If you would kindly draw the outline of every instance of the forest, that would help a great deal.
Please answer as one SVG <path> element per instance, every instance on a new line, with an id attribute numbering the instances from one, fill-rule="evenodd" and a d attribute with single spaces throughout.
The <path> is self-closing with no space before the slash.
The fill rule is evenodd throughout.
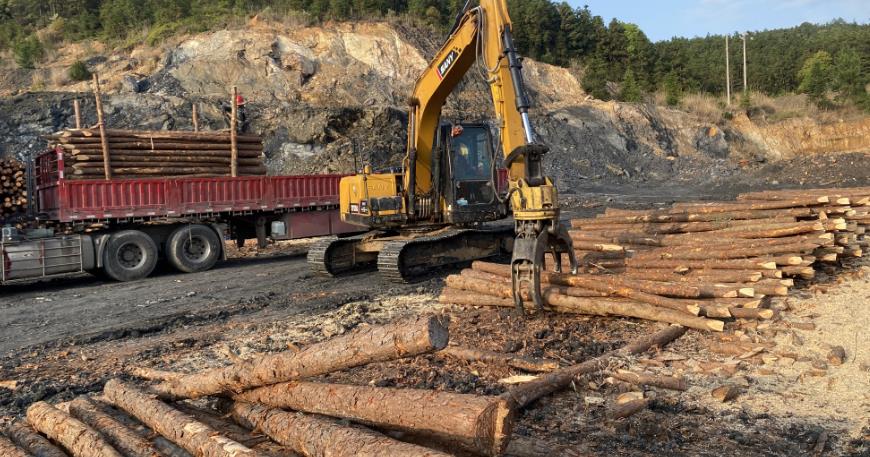
<path id="1" fill-rule="evenodd" d="M 64 40 L 100 39 L 128 46 L 135 35 L 154 45 L 178 32 L 201 32 L 225 27 L 233 20 L 268 11 L 272 16 L 293 15 L 315 23 L 330 20 L 360 20 L 407 17 L 437 33 L 446 33 L 466 0 L 58 0 L 0 0 L 0 51 L 10 51 L 19 66 L 31 68 L 38 65 L 46 46 L 34 32 L 49 26 Z M 720 95 L 725 93 L 725 36 L 719 35 L 651 42 L 637 25 L 614 20 L 607 22 L 587 7 L 577 8 L 547 0 L 508 0 L 518 46 L 523 55 L 552 64 L 582 68 L 585 89 L 597 98 L 639 102 L 645 93 L 665 91 L 669 102 L 677 103 L 682 92 L 698 92 Z M 870 81 L 870 25 L 836 21 L 826 24 L 803 24 L 793 28 L 752 32 L 747 37 L 749 80 L 749 90 L 775 96 L 784 93 L 805 92 L 820 105 L 849 101 L 870 110 L 867 86 Z M 731 67 L 733 90 L 742 91 L 742 37 L 736 31 L 731 37 Z"/>

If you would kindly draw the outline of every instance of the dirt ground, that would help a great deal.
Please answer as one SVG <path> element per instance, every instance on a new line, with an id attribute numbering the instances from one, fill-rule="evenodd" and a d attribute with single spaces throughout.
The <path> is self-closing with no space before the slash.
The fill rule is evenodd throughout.
<path id="1" fill-rule="evenodd" d="M 124 375 L 130 365 L 188 372 L 223 365 L 261 353 L 303 346 L 351 330 L 360 325 L 380 323 L 413 313 L 440 312 L 451 316 L 451 343 L 551 359 L 566 365 L 579 362 L 659 329 L 661 325 L 633 320 L 545 315 L 522 321 L 508 310 L 445 307 L 436 301 L 446 275 L 455 270 L 439 271 L 413 285 L 388 284 L 369 273 L 335 280 L 312 276 L 304 258 L 308 241 L 276 244 L 262 252 L 248 246 L 212 272 L 190 275 L 164 273 L 137 283 L 119 284 L 82 277 L 2 288 L 0 301 L 0 425 L 17 416 L 34 400 L 67 401 L 79 394 L 98 392 L 109 378 Z M 612 381 L 605 373 L 577 380 L 571 390 L 541 400 L 521 413 L 514 433 L 519 441 L 538 443 L 541 455 L 738 455 L 755 456 L 830 455 L 870 456 L 870 313 L 870 260 L 847 265 L 836 275 L 799 288 L 789 297 L 773 304 L 781 316 L 768 323 L 734 322 L 721 337 L 692 331 L 664 351 L 617 362 L 613 367 L 684 376 L 691 388 L 684 392 L 639 388 Z M 423 388 L 482 394 L 499 394 L 508 387 L 498 381 L 521 372 L 491 365 L 462 363 L 433 355 L 397 362 L 378 364 L 322 377 L 330 382 Z M 662 200 L 637 192 L 629 197 L 613 195 L 569 199 L 575 210 L 567 216 L 590 213 L 609 203 L 643 207 Z M 606 414 L 619 393 L 638 390 L 653 399 L 649 409 L 628 419 L 610 420 Z M 725 341 L 776 343 L 754 357 L 722 356 L 709 350 L 710 344 Z M 741 395 L 727 404 L 715 401 L 709 392 L 725 384 L 737 386 Z M 846 348 L 846 362 L 838 367 L 827 360 L 831 345 Z"/>

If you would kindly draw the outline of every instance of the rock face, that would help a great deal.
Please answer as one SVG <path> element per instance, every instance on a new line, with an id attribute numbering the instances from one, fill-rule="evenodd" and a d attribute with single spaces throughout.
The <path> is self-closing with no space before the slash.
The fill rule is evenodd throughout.
<path id="1" fill-rule="evenodd" d="M 84 54 L 86 46 L 72 45 L 57 52 L 60 56 L 28 76 L 41 81 L 46 91 L 13 94 L 28 78 L 24 70 L 9 71 L 0 76 L 0 122 L 0 155 L 28 156 L 45 148 L 41 136 L 73 125 L 72 100 L 78 97 L 83 103 L 84 123 L 96 124 L 93 102 L 86 83 L 68 83 L 48 76 L 61 73 L 73 59 L 85 59 L 104 81 L 107 122 L 111 127 L 146 129 L 191 129 L 192 103 L 199 105 L 200 123 L 205 129 L 222 129 L 228 127 L 220 104 L 227 104 L 232 85 L 249 101 L 247 107 L 252 129 L 266 137 L 267 165 L 274 174 L 351 172 L 369 162 L 377 168 L 401 164 L 406 142 L 406 103 L 418 77 L 441 44 L 438 38 L 403 26 L 381 23 L 329 24 L 322 27 L 286 27 L 253 19 L 243 30 L 228 30 L 179 38 L 158 48 L 138 48 L 129 53 Z M 548 171 L 568 193 L 595 183 L 696 181 L 724 177 L 734 172 L 736 161 L 755 162 L 788 157 L 805 148 L 818 152 L 869 146 L 865 139 L 842 139 L 848 127 L 820 127 L 808 138 L 793 138 L 798 124 L 777 132 L 738 118 L 731 124 L 711 125 L 680 111 L 649 106 L 593 101 L 585 94 L 576 75 L 569 70 L 526 60 L 524 72 L 535 104 L 532 116 L 542 140 L 552 148 L 547 158 Z M 493 126 L 489 88 L 475 67 L 443 109 L 445 121 L 488 121 Z M 827 132 L 839 141 L 825 140 Z M 856 131 L 867 132 L 866 123 Z"/>

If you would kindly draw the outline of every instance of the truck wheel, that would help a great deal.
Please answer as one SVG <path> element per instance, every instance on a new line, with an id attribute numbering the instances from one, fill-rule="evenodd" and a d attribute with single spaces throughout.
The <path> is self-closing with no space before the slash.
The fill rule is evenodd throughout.
<path id="1" fill-rule="evenodd" d="M 154 241 L 147 234 L 133 230 L 129 230 L 116 233 L 109 237 L 104 253 L 103 269 L 106 275 L 115 280 L 124 282 L 142 279 L 150 275 L 156 266 L 158 258 L 158 250 Z"/>
<path id="2" fill-rule="evenodd" d="M 202 225 L 185 225 L 175 230 L 170 236 L 166 245 L 166 254 L 170 264 L 181 272 L 192 273 L 210 270 L 219 261 L 221 250 L 221 241 L 214 230 Z"/>

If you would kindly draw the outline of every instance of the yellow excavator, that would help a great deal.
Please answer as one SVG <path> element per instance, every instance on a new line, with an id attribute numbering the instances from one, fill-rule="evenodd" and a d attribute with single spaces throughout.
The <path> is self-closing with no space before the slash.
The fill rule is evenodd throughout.
<path id="1" fill-rule="evenodd" d="M 342 221 L 368 228 L 366 233 L 354 237 L 326 239 L 310 249 L 308 261 L 316 272 L 334 276 L 376 266 L 381 274 L 392 280 L 405 282 L 436 267 L 480 259 L 512 251 L 513 296 L 518 310 L 524 312 L 524 301 L 529 298 L 539 310 L 543 308 L 540 280 L 546 251 L 553 254 L 555 271 L 561 271 L 563 253 L 569 256 L 571 268 L 576 272 L 577 262 L 566 229 L 561 225 L 557 191 L 552 181 L 543 174 L 542 157 L 549 149 L 538 141 L 529 116 L 530 103 L 522 75 L 522 61 L 515 49 L 506 0 L 480 0 L 476 7 L 467 2 L 459 14 L 448 39 L 419 78 L 409 103 L 408 146 L 401 173 L 377 173 L 366 167 L 362 173 L 342 179 L 340 187 L 340 208 Z M 495 148 L 491 130 L 487 124 L 442 124 L 442 109 L 449 96 L 475 64 L 491 88 L 500 148 Z M 508 172 L 508 194 L 499 191 L 498 172 L 503 166 Z M 514 227 L 487 223 L 507 218 L 512 211 Z"/>

